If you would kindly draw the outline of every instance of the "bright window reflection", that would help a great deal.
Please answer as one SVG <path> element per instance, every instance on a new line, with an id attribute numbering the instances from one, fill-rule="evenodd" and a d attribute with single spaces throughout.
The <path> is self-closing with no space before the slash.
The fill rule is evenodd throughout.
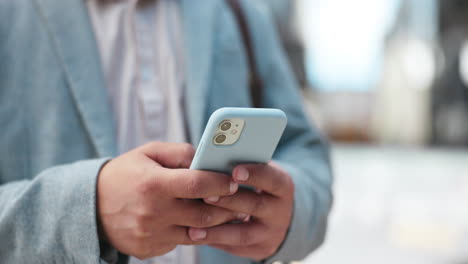
<path id="1" fill-rule="evenodd" d="M 372 88 L 379 77 L 383 57 L 384 39 L 394 20 L 398 10 L 399 0 L 362 0 L 358 1 L 340 0 L 329 0 L 325 1 L 303 1 L 302 24 L 304 28 L 305 41 L 308 48 L 307 65 L 309 78 L 315 87 L 321 90 L 336 90 L 365 91 Z"/>

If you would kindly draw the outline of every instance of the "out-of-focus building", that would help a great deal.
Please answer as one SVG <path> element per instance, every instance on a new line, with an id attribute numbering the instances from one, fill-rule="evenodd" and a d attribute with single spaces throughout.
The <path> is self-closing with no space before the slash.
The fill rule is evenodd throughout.
<path id="1" fill-rule="evenodd" d="M 432 94 L 432 103 L 433 123 L 432 127 L 433 137 L 433 143 L 440 145 L 464 146 L 468 146 L 468 16 L 466 15 L 468 11 L 468 2 L 463 0 L 457 0 L 445 1 L 439 0 L 440 9 L 439 14 L 440 21 L 438 25 L 439 41 L 441 49 L 441 59 L 442 71 L 434 87 Z"/>
<path id="2" fill-rule="evenodd" d="M 410 1 L 401 1 L 393 28 L 386 37 L 384 59 L 380 80 L 375 91 L 372 114 L 372 137 L 376 142 L 388 144 L 423 145 L 430 141 L 431 121 L 430 105 L 431 99 L 431 90 L 436 74 L 436 51 L 437 5 L 436 0 L 412 0 Z"/>
<path id="3" fill-rule="evenodd" d="M 468 2 L 463 0 L 444 1 L 438 0 L 365 0 L 355 1 L 333 0 L 296 0 L 295 4 L 306 49 L 306 69 L 307 77 L 314 89 L 320 115 L 315 119 L 322 120 L 320 125 L 332 139 L 339 141 L 366 142 L 406 145 L 425 145 L 429 144 L 459 146 L 468 146 L 468 15 Z"/>
<path id="4" fill-rule="evenodd" d="M 396 0 L 366 0 L 354 1 L 332 0 L 323 1 L 317 0 L 302 0 L 300 4 L 300 12 L 302 31 L 306 45 L 306 66 L 308 78 L 317 92 L 318 103 L 321 113 L 322 126 L 332 139 L 343 141 L 355 141 L 368 142 L 372 140 L 372 122 L 374 93 L 380 81 L 385 56 L 385 40 L 388 32 L 392 29 L 400 1 Z"/>

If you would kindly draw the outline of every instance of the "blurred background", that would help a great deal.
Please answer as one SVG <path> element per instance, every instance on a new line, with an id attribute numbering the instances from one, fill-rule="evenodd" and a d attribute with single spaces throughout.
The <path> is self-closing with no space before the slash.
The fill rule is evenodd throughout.
<path id="1" fill-rule="evenodd" d="M 327 240 L 322 248 L 301 262 L 307 264 L 367 263 L 468 264 L 468 0 L 264 0 L 273 12 L 286 51 L 302 89 L 310 118 L 324 131 L 333 143 L 332 153 L 335 173 L 335 201 Z"/>

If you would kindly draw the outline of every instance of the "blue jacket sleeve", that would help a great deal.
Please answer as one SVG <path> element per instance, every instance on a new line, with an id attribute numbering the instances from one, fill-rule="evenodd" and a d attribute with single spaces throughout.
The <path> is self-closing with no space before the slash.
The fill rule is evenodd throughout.
<path id="1" fill-rule="evenodd" d="M 32 180 L 12 182 L 0 186 L 0 248 L 0 258 L 2 263 L 100 263 L 99 241 L 97 233 L 96 208 L 96 181 L 100 168 L 108 159 L 99 159 L 78 162 L 73 164 L 54 167 L 44 171 Z"/>

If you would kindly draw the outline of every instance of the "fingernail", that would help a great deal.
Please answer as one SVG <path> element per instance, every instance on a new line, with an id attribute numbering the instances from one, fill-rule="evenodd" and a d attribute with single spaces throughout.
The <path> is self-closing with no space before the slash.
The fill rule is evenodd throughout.
<path id="1" fill-rule="evenodd" d="M 215 203 L 219 201 L 220 197 L 218 196 L 215 196 L 211 197 L 205 198 L 205 202 L 206 201 L 210 203 Z"/>
<path id="2" fill-rule="evenodd" d="M 247 169 L 243 167 L 239 167 L 237 171 L 237 174 L 235 175 L 235 179 L 239 181 L 247 181 L 249 177 L 249 173 Z"/>
<path id="3" fill-rule="evenodd" d="M 201 240 L 205 238 L 206 238 L 207 234 L 206 230 L 200 229 L 191 228 L 189 231 L 189 235 L 191 239 L 196 241 L 197 240 Z"/>
<path id="4" fill-rule="evenodd" d="M 240 214 L 237 214 L 237 220 L 242 220 L 240 221 L 245 222 L 245 219 L 249 218 L 250 220 L 250 215 L 242 213 L 238 213 Z"/>
<path id="5" fill-rule="evenodd" d="M 238 189 L 238 184 L 235 182 L 230 182 L 230 194 L 234 194 Z"/>

